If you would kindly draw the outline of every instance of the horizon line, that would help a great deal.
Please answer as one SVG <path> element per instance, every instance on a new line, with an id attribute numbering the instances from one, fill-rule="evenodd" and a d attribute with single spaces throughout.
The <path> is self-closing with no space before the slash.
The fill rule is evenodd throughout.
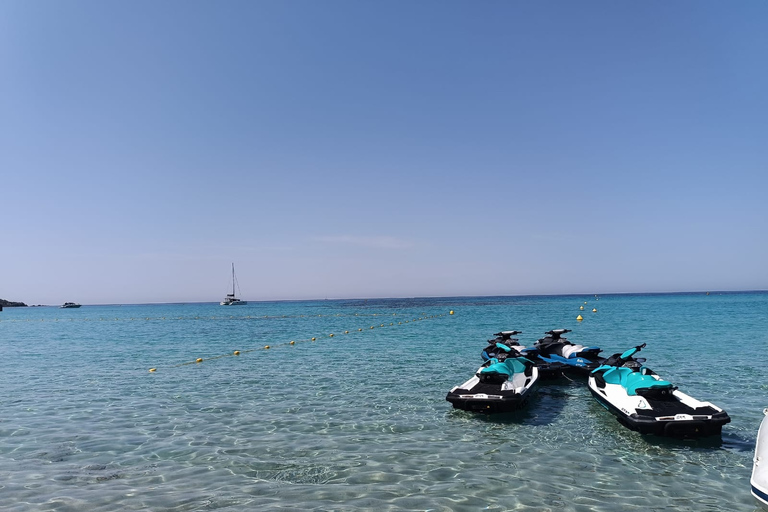
<path id="1" fill-rule="evenodd" d="M 364 297 L 330 298 L 294 299 L 269 299 L 253 300 L 243 299 L 247 302 L 262 303 L 287 302 L 311 302 L 334 301 L 365 300 L 410 300 L 433 299 L 452 299 L 514 297 L 550 297 L 589 296 L 642 295 L 706 294 L 768 293 L 766 289 L 754 289 L 752 290 L 711 290 L 652 292 L 617 292 L 595 293 L 574 293 L 530 294 L 488 295 L 460 295 L 395 297 Z M 220 301 L 196 301 L 143 302 L 129 303 L 82 303 L 81 306 L 122 306 L 200 304 L 216 304 Z M 60 304 L 27 304 L 23 306 L 4 306 L 7 307 L 60 307 Z M 25 302 L 8 300 L 8 302 Z"/>

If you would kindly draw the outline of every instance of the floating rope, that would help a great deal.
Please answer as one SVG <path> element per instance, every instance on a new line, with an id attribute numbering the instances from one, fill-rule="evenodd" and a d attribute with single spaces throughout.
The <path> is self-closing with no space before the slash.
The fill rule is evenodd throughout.
<path id="1" fill-rule="evenodd" d="M 165 316 L 161 317 L 135 317 L 113 318 L 100 317 L 98 318 L 73 318 L 29 319 L 6 319 L 0 318 L 0 321 L 12 323 L 17 322 L 47 321 L 51 322 L 66 321 L 73 322 L 96 321 L 116 321 L 120 322 L 133 321 L 160 321 L 203 320 L 242 320 L 275 319 L 316 318 L 358 317 L 366 317 L 389 316 L 388 314 L 379 313 L 367 314 L 362 314 L 356 313 L 353 315 L 347 314 L 319 315 L 266 315 L 260 316 L 256 315 L 238 316 L 231 315 L 221 316 L 189 316 L 169 317 Z M 398 314 L 393 312 L 392 317 Z"/>
<path id="2" fill-rule="evenodd" d="M 296 339 L 285 342 L 268 345 L 260 348 L 256 348 L 245 350 L 236 350 L 231 353 L 204 358 L 197 358 L 193 361 L 184 362 L 171 366 L 171 368 L 181 367 L 224 358 L 229 357 L 234 357 L 253 352 L 265 350 L 285 346 L 292 346 L 297 343 L 306 342 L 314 342 L 319 338 L 315 337 L 305 339 Z M 407 320 L 403 323 L 415 322 L 424 320 L 441 318 L 446 316 L 444 313 L 438 315 L 424 316 L 415 318 L 411 321 Z M 390 322 L 388 326 L 383 323 L 378 327 L 372 326 L 368 329 L 358 328 L 353 334 L 380 328 L 404 324 L 400 322 L 397 324 Z M 335 337 L 335 333 L 329 333 L 326 337 L 329 339 Z M 153 373 L 157 371 L 157 368 L 150 368 L 148 372 Z M 349 330 L 344 330 L 343 335 L 348 335 L 352 332 Z"/>

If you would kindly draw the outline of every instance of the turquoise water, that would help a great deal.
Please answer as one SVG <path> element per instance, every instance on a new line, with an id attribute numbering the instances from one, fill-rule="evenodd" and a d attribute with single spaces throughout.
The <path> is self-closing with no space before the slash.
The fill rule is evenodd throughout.
<path id="1" fill-rule="evenodd" d="M 754 441 L 768 398 L 764 369 L 768 360 L 768 293 L 712 294 L 699 294 L 536 297 L 459 298 L 256 303 L 226 308 L 214 304 L 95 306 L 66 310 L 55 308 L 6 308 L 0 315 L 0 509 L 13 511 L 126 510 L 179 511 L 216 510 L 632 510 L 756 510 L 749 486 Z M 491 334 L 503 329 L 522 329 L 521 342 L 529 345 L 548 329 L 572 328 L 569 340 L 602 347 L 606 356 L 646 341 L 647 365 L 691 395 L 723 407 L 732 417 L 720 440 L 676 441 L 645 437 L 624 428 L 592 399 L 584 382 L 563 380 L 543 385 L 524 412 L 485 418 L 453 409 L 444 397 L 449 389 L 470 377 L 480 364 L 480 352 Z"/>

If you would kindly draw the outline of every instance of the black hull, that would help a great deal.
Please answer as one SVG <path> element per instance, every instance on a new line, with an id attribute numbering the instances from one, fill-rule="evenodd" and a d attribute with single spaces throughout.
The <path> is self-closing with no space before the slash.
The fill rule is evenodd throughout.
<path id="1" fill-rule="evenodd" d="M 595 399 L 612 413 L 621 424 L 627 428 L 640 433 L 675 438 L 696 438 L 721 435 L 722 426 L 730 422 L 730 418 L 725 411 L 712 411 L 710 419 L 674 420 L 658 420 L 652 416 L 645 416 L 634 413 L 627 415 L 610 403 L 605 396 L 590 387 L 590 391 Z M 680 414 L 689 412 L 681 410 Z"/>
<path id="2" fill-rule="evenodd" d="M 594 369 L 598 368 L 602 363 L 596 362 L 585 366 L 579 366 L 573 365 L 563 364 L 563 372 L 569 375 L 573 375 L 581 377 L 588 377 Z"/>
<path id="3" fill-rule="evenodd" d="M 565 369 L 564 365 L 544 363 L 542 364 L 537 364 L 540 379 L 556 379 L 562 377 Z"/>
<path id="4" fill-rule="evenodd" d="M 457 393 L 449 392 L 445 399 L 453 405 L 454 408 L 477 413 L 490 414 L 510 412 L 518 410 L 524 407 L 527 403 L 530 392 L 521 395 L 517 394 L 513 396 L 496 398 L 485 398 L 467 397 L 467 393 Z"/>

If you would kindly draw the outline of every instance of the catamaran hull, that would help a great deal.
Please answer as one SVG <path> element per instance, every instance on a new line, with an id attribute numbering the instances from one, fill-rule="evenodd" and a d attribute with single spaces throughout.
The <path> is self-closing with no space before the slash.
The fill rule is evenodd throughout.
<path id="1" fill-rule="evenodd" d="M 245 305 L 247 305 L 247 301 L 241 301 L 237 300 L 239 301 L 227 302 L 221 302 L 220 305 L 225 306 Z"/>
<path id="2" fill-rule="evenodd" d="M 653 415 L 650 410 L 644 414 L 629 411 L 635 410 L 633 405 L 628 405 L 628 401 L 638 403 L 642 400 L 653 405 L 653 401 L 639 396 L 614 396 L 612 401 L 604 389 L 597 389 L 594 381 L 594 377 L 590 377 L 588 385 L 592 396 L 611 413 L 615 416 L 619 423 L 631 430 L 646 434 L 678 438 L 697 438 L 717 435 L 721 435 L 722 426 L 730 422 L 730 418 L 726 412 L 706 402 L 700 403 L 705 410 L 706 414 L 689 414 L 690 408 L 681 405 L 677 413 L 667 411 L 657 416 Z M 675 395 L 681 395 L 690 400 L 688 396 L 676 391 Z M 605 388 L 613 386 L 609 384 Z"/>

